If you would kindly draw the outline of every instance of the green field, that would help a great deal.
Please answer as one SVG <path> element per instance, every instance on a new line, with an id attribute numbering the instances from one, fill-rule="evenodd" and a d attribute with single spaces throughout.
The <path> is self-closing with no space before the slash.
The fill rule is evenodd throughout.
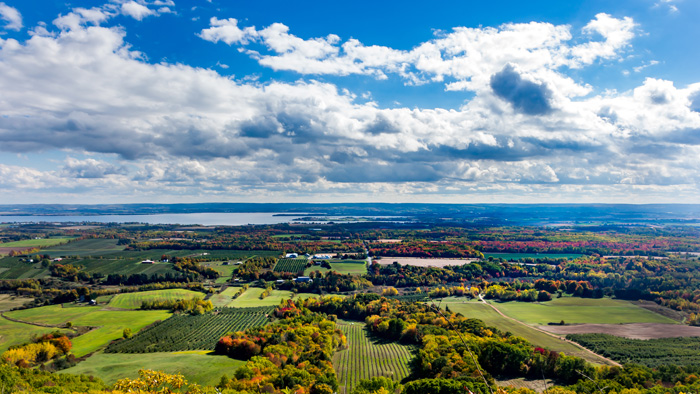
<path id="1" fill-rule="evenodd" d="M 215 307 L 224 307 L 228 305 L 233 301 L 233 297 L 242 287 L 228 287 L 223 291 L 214 295 L 209 299 Z"/>
<path id="2" fill-rule="evenodd" d="M 188 381 L 203 385 L 217 385 L 222 375 L 233 376 L 233 372 L 246 362 L 223 356 L 209 355 L 207 351 L 191 351 L 193 352 L 159 353 L 140 354 L 136 357 L 132 354 L 124 354 L 114 353 L 110 354 L 100 353 L 94 355 L 73 367 L 62 371 L 59 373 L 82 374 L 91 375 L 99 378 L 109 385 L 123 378 L 138 378 L 138 369 L 147 369 L 159 370 L 169 373 L 182 373 Z"/>
<path id="3" fill-rule="evenodd" d="M 201 315 L 175 314 L 170 318 L 152 326 L 129 339 L 116 342 L 110 345 L 105 349 L 105 353 L 142 353 L 199 350 L 214 350 L 217 341 L 228 332 L 242 331 L 248 328 L 265 325 L 269 321 L 267 316 L 273 311 L 273 307 L 241 309 L 235 308 L 226 308 Z"/>
<path id="4" fill-rule="evenodd" d="M 524 324 L 521 324 L 501 316 L 490 307 L 479 301 L 467 301 L 463 298 L 448 297 L 442 300 L 441 307 L 448 306 L 451 311 L 455 313 L 460 313 L 468 318 L 475 318 L 484 321 L 486 325 L 495 327 L 504 332 L 510 332 L 517 336 L 522 337 L 534 345 L 570 355 L 581 357 L 593 363 L 604 364 L 606 361 L 580 349 L 572 344 L 537 330 Z"/>
<path id="5" fill-rule="evenodd" d="M 205 294 L 195 291 L 183 289 L 169 289 L 165 290 L 159 290 L 140 292 L 119 294 L 112 298 L 108 305 L 115 308 L 130 309 L 139 309 L 143 301 L 173 301 L 198 297 L 203 299 Z"/>
<path id="6" fill-rule="evenodd" d="M 8 320 L 4 318 L 0 317 L 0 354 L 6 350 L 11 346 L 15 345 L 19 345 L 30 341 L 33 335 L 42 335 L 56 330 L 55 328 L 45 327 L 40 327 L 32 325 L 14 322 Z M 60 330 L 64 332 L 69 332 L 69 330 Z"/>
<path id="7" fill-rule="evenodd" d="M 320 272 L 325 273 L 332 270 L 337 272 L 341 274 L 352 275 L 362 275 L 367 273 L 367 268 L 364 260 L 359 262 L 331 262 L 331 269 L 324 268 L 319 265 L 314 265 L 308 268 L 304 271 L 304 275 L 307 275 L 311 272 L 319 271 Z"/>
<path id="8" fill-rule="evenodd" d="M 279 290 L 273 290 L 269 296 L 261 300 L 259 297 L 265 289 L 259 288 L 254 288 L 250 287 L 246 292 L 226 305 L 228 307 L 245 308 L 265 306 L 275 306 L 279 305 L 281 300 L 290 298 L 293 293 L 291 291 Z M 296 297 L 300 298 L 313 297 L 317 296 L 316 294 L 304 293 L 299 293 Z"/>
<path id="9" fill-rule="evenodd" d="M 229 281 L 232 277 L 233 273 L 238 267 L 234 265 L 235 261 L 229 265 L 224 265 L 228 260 L 222 261 L 204 262 L 200 265 L 211 268 L 215 270 L 219 273 L 220 277 L 216 279 L 216 283 L 225 283 Z"/>
<path id="10" fill-rule="evenodd" d="M 48 254 L 52 257 L 67 256 L 93 255 L 97 256 L 114 254 L 124 250 L 125 246 L 121 245 L 117 245 L 118 241 L 117 239 L 85 239 L 76 241 L 70 243 L 49 248 L 41 251 L 41 254 Z"/>
<path id="11" fill-rule="evenodd" d="M 47 247 L 69 242 L 71 240 L 75 237 L 56 237 L 54 238 L 36 239 L 32 239 L 12 242 L 0 243 L 0 247 L 25 247 L 29 248 L 38 247 Z"/>
<path id="12" fill-rule="evenodd" d="M 339 322 L 338 326 L 346 335 L 348 342 L 348 349 L 336 352 L 333 358 L 333 364 L 337 374 L 339 383 L 338 393 L 346 394 L 351 392 L 360 379 L 369 379 L 376 376 L 385 376 L 399 382 L 410 374 L 409 364 L 412 357 L 412 351 L 411 347 L 392 342 L 388 343 L 378 342 L 369 336 L 364 323 L 353 323 Z"/>
<path id="13" fill-rule="evenodd" d="M 72 351 L 78 358 L 106 346 L 112 340 L 122 337 L 124 328 L 129 328 L 135 333 L 139 331 L 146 326 L 158 320 L 164 320 L 171 316 L 171 312 L 161 311 L 123 311 L 103 310 L 98 307 L 83 306 L 71 307 L 64 307 L 60 305 L 53 305 L 44 307 L 8 312 L 5 314 L 12 318 L 24 321 L 60 326 L 69 321 L 75 326 L 85 326 L 94 327 L 94 329 L 72 340 L 73 344 Z"/>
<path id="14" fill-rule="evenodd" d="M 597 323 L 610 324 L 633 323 L 665 323 L 676 324 L 676 321 L 635 305 L 627 301 L 607 298 L 595 299 L 572 297 L 554 298 L 552 301 L 540 303 L 514 302 L 494 302 L 493 305 L 506 315 L 532 325 L 546 325 L 551 322 L 559 323 L 562 319 L 567 323 Z"/>

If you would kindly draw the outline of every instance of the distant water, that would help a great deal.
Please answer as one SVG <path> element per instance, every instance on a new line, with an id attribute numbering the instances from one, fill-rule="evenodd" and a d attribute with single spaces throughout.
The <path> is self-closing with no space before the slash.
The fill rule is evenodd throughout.
<path id="1" fill-rule="evenodd" d="M 278 213 L 184 213 L 180 214 L 127 215 L 123 215 L 63 216 L 0 216 L 0 223 L 36 223 L 45 222 L 50 223 L 85 222 L 108 223 L 133 223 L 164 224 L 201 225 L 214 226 L 219 225 L 223 226 L 228 225 L 232 226 L 252 224 L 277 224 L 290 222 L 306 215 L 292 216 L 274 216 Z"/>

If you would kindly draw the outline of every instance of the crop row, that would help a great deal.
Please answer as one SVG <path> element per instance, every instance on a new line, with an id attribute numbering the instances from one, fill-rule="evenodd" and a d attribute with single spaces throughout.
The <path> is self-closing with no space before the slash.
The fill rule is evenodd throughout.
<path id="1" fill-rule="evenodd" d="M 412 356 L 411 347 L 395 343 L 380 342 L 368 336 L 369 334 L 362 323 L 339 324 L 339 328 L 347 335 L 348 349 L 337 352 L 333 360 L 340 386 L 338 393 L 349 394 L 361 379 L 368 379 L 378 376 L 384 376 L 399 382 L 410 374 L 409 365 Z"/>
<path id="2" fill-rule="evenodd" d="M 112 343 L 105 351 L 111 353 L 141 353 L 195 350 L 213 350 L 220 337 L 229 332 L 241 331 L 251 327 L 261 326 L 268 322 L 267 315 L 274 309 L 270 307 L 262 307 L 260 308 L 225 308 L 201 315 L 177 314 L 139 333 L 131 338 Z"/>
<path id="3" fill-rule="evenodd" d="M 287 272 L 296 273 L 304 271 L 305 268 L 308 261 L 307 259 L 298 259 L 300 258 L 295 259 L 291 259 L 284 258 L 286 259 L 279 259 L 273 270 L 276 272 Z"/>

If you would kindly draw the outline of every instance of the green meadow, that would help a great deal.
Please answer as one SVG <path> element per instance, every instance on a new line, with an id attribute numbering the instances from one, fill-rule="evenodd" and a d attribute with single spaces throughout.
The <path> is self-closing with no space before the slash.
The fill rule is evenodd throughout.
<path id="1" fill-rule="evenodd" d="M 551 322 L 559 323 L 562 319 L 567 323 L 590 323 L 611 324 L 634 323 L 667 323 L 674 324 L 678 322 L 635 305 L 627 301 L 607 298 L 596 299 L 572 297 L 555 298 L 551 301 L 541 303 L 511 302 L 490 302 L 506 315 L 531 325 L 546 325 Z"/>
<path id="2" fill-rule="evenodd" d="M 188 381 L 203 385 L 215 385 L 219 383 L 221 376 L 225 374 L 232 377 L 235 370 L 246 362 L 223 356 L 212 355 L 207 351 L 190 351 L 186 352 L 170 352 L 134 354 L 112 353 L 98 353 L 92 356 L 87 360 L 71 368 L 62 371 L 59 373 L 82 374 L 91 375 L 99 378 L 111 385 L 121 378 L 138 378 L 138 370 L 144 368 L 163 371 L 167 373 L 181 373 Z"/>
<path id="3" fill-rule="evenodd" d="M 34 335 L 42 335 L 51 332 L 56 331 L 56 328 L 47 327 L 43 327 L 10 321 L 0 316 L 0 354 L 6 350 L 11 346 L 18 345 L 29 342 Z M 60 330 L 67 333 L 70 330 Z"/>
<path id="4" fill-rule="evenodd" d="M 74 239 L 74 237 L 51 237 L 53 238 L 32 239 L 17 241 L 12 242 L 0 243 L 0 247 L 25 247 L 29 248 L 38 247 L 47 247 L 57 245 L 68 242 Z"/>
<path id="5" fill-rule="evenodd" d="M 332 270 L 337 272 L 341 274 L 352 275 L 362 275 L 367 273 L 367 268 L 366 264 L 364 260 L 360 260 L 351 262 L 343 262 L 343 260 L 338 260 L 336 261 L 331 261 L 330 264 L 332 268 L 330 269 L 324 268 L 319 265 L 314 265 L 308 268 L 307 267 L 303 274 L 307 275 L 311 272 L 319 271 L 325 274 L 327 272 Z"/>
<path id="6" fill-rule="evenodd" d="M 234 299 L 225 306 L 229 307 L 246 308 L 250 307 L 269 306 L 278 306 L 282 300 L 290 298 L 293 294 L 291 291 L 279 290 L 273 290 L 271 294 L 262 300 L 259 297 L 265 289 L 259 288 L 253 288 L 251 287 L 240 296 L 238 298 Z M 316 296 L 318 295 L 307 293 L 299 293 L 294 297 L 305 298 L 311 296 Z"/>
<path id="7" fill-rule="evenodd" d="M 143 301 L 174 301 L 184 299 L 191 299 L 197 297 L 204 299 L 205 294 L 195 291 L 183 289 L 168 289 L 164 290 L 159 290 L 139 292 L 118 294 L 112 298 L 108 305 L 115 308 L 130 309 L 139 309 Z"/>
<path id="8" fill-rule="evenodd" d="M 94 328 L 85 334 L 72 339 L 73 345 L 72 351 L 76 356 L 80 357 L 104 347 L 112 340 L 122 337 L 124 328 L 130 328 L 134 334 L 146 326 L 158 320 L 165 320 L 172 314 L 166 311 L 125 311 L 103 310 L 99 307 L 89 306 L 64 307 L 60 305 L 53 305 L 43 307 L 7 312 L 6 316 L 23 321 L 58 326 L 62 326 L 69 322 L 76 326 L 86 326 Z"/>

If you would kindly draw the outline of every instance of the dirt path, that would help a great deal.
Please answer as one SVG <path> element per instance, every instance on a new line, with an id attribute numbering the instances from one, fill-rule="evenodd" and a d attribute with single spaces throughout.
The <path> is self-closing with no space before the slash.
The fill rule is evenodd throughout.
<path id="1" fill-rule="evenodd" d="M 610 365 L 619 366 L 621 367 L 622 365 L 610 359 L 596 353 L 588 349 L 573 341 L 569 340 L 564 337 L 553 334 L 552 333 L 533 326 L 528 325 L 516 319 L 510 317 L 502 313 L 500 310 L 490 303 L 486 302 L 481 293 L 478 298 L 485 304 L 489 306 L 496 312 L 503 317 L 517 323 L 527 327 L 538 331 L 547 335 L 569 343 L 586 352 L 608 362 Z"/>

